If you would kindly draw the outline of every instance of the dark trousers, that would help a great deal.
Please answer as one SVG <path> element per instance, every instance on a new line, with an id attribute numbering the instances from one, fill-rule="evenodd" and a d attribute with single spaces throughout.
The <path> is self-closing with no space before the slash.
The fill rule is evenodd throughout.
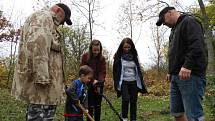
<path id="1" fill-rule="evenodd" d="M 122 117 L 124 118 L 128 118 L 128 114 L 129 102 L 130 104 L 130 120 L 136 120 L 137 103 L 137 96 L 138 92 L 137 89 L 137 85 L 136 81 L 123 81 L 122 84 L 121 88 L 122 94 Z"/>
<path id="2" fill-rule="evenodd" d="M 26 121 L 54 121 L 54 117 L 56 110 L 56 105 L 47 105 L 33 104 L 29 104 L 27 108 L 26 119 Z"/>
<path id="3" fill-rule="evenodd" d="M 72 116 L 70 117 L 65 117 L 65 121 L 83 121 L 83 116 Z"/>
<path id="4" fill-rule="evenodd" d="M 96 121 L 100 121 L 101 109 L 102 96 L 100 94 L 104 93 L 103 92 L 103 86 L 101 86 L 99 90 L 99 92 L 96 92 L 94 87 L 89 87 L 88 92 L 88 109 L 89 113 L 93 118 L 94 116 L 94 120 Z M 87 121 L 90 121 L 88 118 Z"/>

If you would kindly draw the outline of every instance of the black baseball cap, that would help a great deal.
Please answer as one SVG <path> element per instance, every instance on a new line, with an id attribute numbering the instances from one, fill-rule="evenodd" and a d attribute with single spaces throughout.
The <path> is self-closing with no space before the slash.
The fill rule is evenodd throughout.
<path id="1" fill-rule="evenodd" d="M 166 7 L 162 10 L 161 10 L 159 14 L 159 18 L 156 23 L 157 26 L 161 26 L 163 24 L 164 20 L 164 15 L 170 10 L 176 9 L 173 7 L 167 6 L 169 7 Z"/>
<path id="2" fill-rule="evenodd" d="M 72 25 L 72 22 L 70 18 L 71 16 L 71 12 L 70 8 L 66 5 L 62 3 L 59 3 L 55 5 L 57 5 L 57 6 L 63 9 L 65 13 L 65 17 L 64 22 L 65 22 L 69 25 Z"/>

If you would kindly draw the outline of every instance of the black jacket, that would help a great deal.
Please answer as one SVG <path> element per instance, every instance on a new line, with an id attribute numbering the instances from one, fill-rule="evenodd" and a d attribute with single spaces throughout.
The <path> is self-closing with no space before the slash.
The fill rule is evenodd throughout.
<path id="1" fill-rule="evenodd" d="M 121 91 L 116 88 L 118 87 L 120 80 L 122 67 L 121 58 L 116 58 L 115 56 L 113 66 L 113 76 L 114 84 L 114 88 L 117 93 L 117 96 L 120 97 L 121 95 Z M 138 92 L 144 93 L 148 93 L 144 82 L 143 80 L 143 76 L 142 75 L 140 66 L 137 58 L 134 58 L 134 61 L 137 67 L 139 77 L 141 81 L 142 89 L 139 89 L 138 87 Z"/>
<path id="2" fill-rule="evenodd" d="M 204 33 L 200 22 L 194 17 L 186 14 L 182 14 L 178 19 L 176 25 L 172 29 L 169 40 L 169 50 L 168 54 L 169 58 L 169 73 L 171 74 L 175 74 L 175 75 L 179 74 L 181 67 L 183 67 L 191 70 L 191 74 L 199 76 L 204 78 L 206 74 L 207 60 L 207 53 L 205 44 L 204 39 Z"/>

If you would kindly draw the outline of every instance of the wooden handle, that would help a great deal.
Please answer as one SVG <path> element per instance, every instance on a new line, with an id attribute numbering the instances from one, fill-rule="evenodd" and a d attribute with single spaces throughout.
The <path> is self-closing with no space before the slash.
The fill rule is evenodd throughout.
<path id="1" fill-rule="evenodd" d="M 85 116 L 87 116 L 90 120 L 91 121 L 95 121 L 91 116 L 86 110 L 79 102 L 78 104 L 77 104 L 80 109 L 81 109 Z"/>

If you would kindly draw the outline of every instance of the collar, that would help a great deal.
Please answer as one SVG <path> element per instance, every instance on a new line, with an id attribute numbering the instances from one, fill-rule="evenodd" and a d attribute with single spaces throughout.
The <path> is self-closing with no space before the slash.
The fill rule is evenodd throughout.
<path id="1" fill-rule="evenodd" d="M 174 27 L 175 27 L 188 15 L 186 14 L 181 14 L 178 19 Z"/>
<path id="2" fill-rule="evenodd" d="M 60 18 L 52 11 L 50 11 L 53 19 L 54 24 L 57 26 L 61 25 L 60 24 Z"/>

